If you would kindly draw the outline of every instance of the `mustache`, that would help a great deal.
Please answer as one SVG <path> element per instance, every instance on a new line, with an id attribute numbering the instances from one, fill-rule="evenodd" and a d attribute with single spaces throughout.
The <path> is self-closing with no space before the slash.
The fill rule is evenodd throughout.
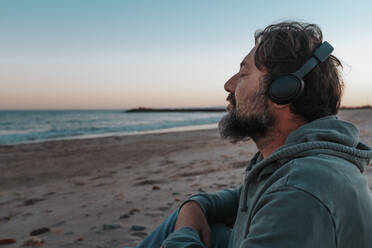
<path id="1" fill-rule="evenodd" d="M 236 102 L 235 97 L 233 93 L 230 93 L 226 99 L 228 101 L 233 105 L 234 108 L 236 104 Z"/>

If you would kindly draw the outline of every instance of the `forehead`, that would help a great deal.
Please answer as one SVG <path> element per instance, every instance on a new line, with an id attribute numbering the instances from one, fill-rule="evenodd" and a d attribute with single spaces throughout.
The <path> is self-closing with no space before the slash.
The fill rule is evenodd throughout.
<path id="1" fill-rule="evenodd" d="M 253 48 L 243 60 L 240 65 L 242 69 L 245 68 L 252 67 L 250 66 L 255 66 L 254 60 L 255 50 L 257 49 Z"/>

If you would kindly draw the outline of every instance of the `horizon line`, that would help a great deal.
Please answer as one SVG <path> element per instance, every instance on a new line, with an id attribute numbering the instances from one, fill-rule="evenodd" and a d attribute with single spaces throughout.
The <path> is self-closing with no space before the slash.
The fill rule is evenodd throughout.
<path id="1" fill-rule="evenodd" d="M 19 109 L 1 109 L 0 107 L 0 111 L 89 111 L 87 110 L 95 111 L 112 110 L 123 111 L 133 109 L 139 109 L 143 108 L 148 109 L 195 109 L 216 108 L 224 108 L 227 106 L 223 106 L 219 105 L 220 106 L 198 107 L 147 107 L 139 106 L 141 107 L 123 108 L 65 108 L 67 109 L 61 108 L 35 108 L 29 109 L 31 108 Z M 367 105 L 346 106 L 340 106 L 339 110 L 346 109 L 367 109 L 372 108 L 372 105 L 366 104 Z"/>

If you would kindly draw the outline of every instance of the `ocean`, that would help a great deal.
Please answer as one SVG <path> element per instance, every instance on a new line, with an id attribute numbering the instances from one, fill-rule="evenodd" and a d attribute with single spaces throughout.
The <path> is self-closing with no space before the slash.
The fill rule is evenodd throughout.
<path id="1" fill-rule="evenodd" d="M 126 113 L 120 110 L 34 110 L 4 110 L 0 112 L 0 145 L 7 145 L 38 142 L 50 140 L 68 139 L 97 137 L 115 135 L 127 135 L 157 132 L 163 132 L 175 130 L 202 129 L 216 127 L 218 122 L 225 113 L 221 112 L 210 112 L 178 113 L 174 112 L 164 113 Z"/>

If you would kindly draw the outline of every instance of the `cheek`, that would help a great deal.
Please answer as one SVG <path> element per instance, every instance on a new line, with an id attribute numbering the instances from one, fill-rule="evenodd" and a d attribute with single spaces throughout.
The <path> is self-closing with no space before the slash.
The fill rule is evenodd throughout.
<path id="1" fill-rule="evenodd" d="M 259 88 L 259 84 L 257 84 L 252 83 L 257 81 L 251 80 L 251 83 L 245 82 L 245 84 L 241 84 L 237 86 L 235 93 L 236 103 L 236 107 L 237 111 L 243 114 L 248 114 L 257 113 L 261 111 L 262 111 L 264 103 L 266 99 L 265 95 L 263 94 Z"/>
<path id="2" fill-rule="evenodd" d="M 251 98 L 253 97 L 254 93 L 251 88 L 244 86 L 246 85 L 239 85 L 236 89 L 235 93 L 236 105 L 238 112 L 243 113 L 250 111 L 251 104 L 252 100 Z"/>

